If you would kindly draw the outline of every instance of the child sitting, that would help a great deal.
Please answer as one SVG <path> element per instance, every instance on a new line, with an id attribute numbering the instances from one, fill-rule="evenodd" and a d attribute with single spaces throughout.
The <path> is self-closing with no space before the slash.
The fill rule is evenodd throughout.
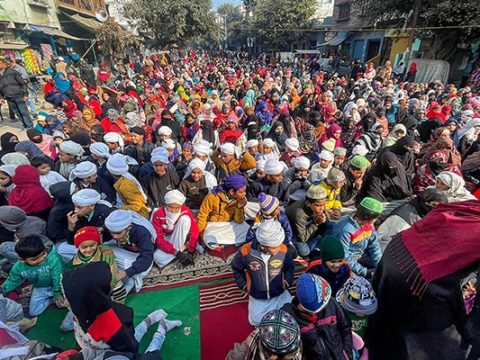
<path id="1" fill-rule="evenodd" d="M 327 235 L 321 240 L 320 247 L 320 257 L 309 262 L 306 272 L 321 276 L 323 278 L 328 282 L 334 294 L 338 292 L 343 285 L 351 276 L 351 269 L 348 263 L 345 259 L 345 255 L 342 243 L 335 237 L 331 235 Z"/>
<path id="2" fill-rule="evenodd" d="M 364 340 L 366 339 L 369 316 L 373 314 L 377 309 L 377 300 L 371 284 L 364 278 L 360 276 L 353 276 L 346 282 L 341 290 L 337 294 L 336 299 L 338 303 L 343 310 L 346 317 L 351 324 L 352 331 L 359 335 Z M 365 346 L 363 350 L 358 352 L 354 358 L 358 359 L 359 357 L 368 359 L 368 350 Z"/>
<path id="3" fill-rule="evenodd" d="M 33 286 L 32 294 L 30 299 L 29 312 L 32 317 L 40 315 L 50 304 L 53 300 L 57 307 L 64 307 L 64 298 L 62 297 L 60 284 L 61 278 L 64 268 L 64 264 L 62 259 L 54 246 L 49 253 L 40 236 L 34 236 L 24 237 L 15 246 L 15 250 L 21 260 L 14 264 L 7 279 L 0 288 L 1 293 L 7 294 L 19 287 L 25 281 L 29 281 Z"/>
<path id="4" fill-rule="evenodd" d="M 256 231 L 256 240 L 242 246 L 235 256 L 231 264 L 235 280 L 238 287 L 249 294 L 249 323 L 257 327 L 264 315 L 269 311 L 278 309 L 292 300 L 288 288 L 293 280 L 294 264 L 292 254 L 283 243 L 285 236 L 282 226 L 278 221 L 272 220 L 260 224 Z"/>
<path id="5" fill-rule="evenodd" d="M 98 229 L 94 226 L 86 226 L 81 228 L 75 233 L 74 242 L 75 247 L 78 248 L 78 252 L 71 261 L 66 264 L 66 271 L 70 271 L 77 267 L 88 263 L 102 261 L 106 262 L 109 266 L 112 274 L 112 280 L 111 284 L 112 292 L 112 300 L 118 302 L 123 303 L 126 297 L 126 293 L 122 280 L 117 280 L 115 276 L 118 272 L 115 255 L 110 247 L 101 243 L 101 237 Z"/>
<path id="6" fill-rule="evenodd" d="M 310 164 L 310 160 L 303 156 L 299 156 L 292 160 L 293 167 L 287 171 L 286 178 L 290 186 L 289 187 L 290 200 L 296 201 L 304 198 L 307 191 L 311 184 L 308 179 Z"/>
<path id="7" fill-rule="evenodd" d="M 63 181 L 66 181 L 66 179 L 56 171 L 51 170 L 51 165 L 50 167 L 51 162 L 48 158 L 44 157 L 34 157 L 31 161 L 31 165 L 35 167 L 39 174 L 40 178 L 40 182 L 43 188 L 51 195 L 49 190 L 50 186 Z"/>

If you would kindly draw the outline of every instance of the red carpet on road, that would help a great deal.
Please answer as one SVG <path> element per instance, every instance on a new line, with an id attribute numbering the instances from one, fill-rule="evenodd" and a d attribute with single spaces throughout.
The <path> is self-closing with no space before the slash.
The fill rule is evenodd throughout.
<path id="1" fill-rule="evenodd" d="M 201 358 L 207 360 L 224 360 L 227 354 L 233 347 L 236 342 L 242 342 L 254 328 L 248 322 L 248 296 L 240 291 L 232 280 L 228 282 L 220 285 L 209 285 L 200 287 L 199 295 L 200 309 Z"/>

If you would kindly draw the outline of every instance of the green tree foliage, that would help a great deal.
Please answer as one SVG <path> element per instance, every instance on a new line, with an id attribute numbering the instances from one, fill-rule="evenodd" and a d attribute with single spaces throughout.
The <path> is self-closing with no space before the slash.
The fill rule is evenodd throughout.
<path id="1" fill-rule="evenodd" d="M 423 31 L 418 31 L 416 36 L 424 36 L 428 33 L 434 37 L 433 51 L 436 58 L 449 60 L 455 55 L 455 48 L 458 43 L 463 42 L 475 41 L 480 35 L 480 28 L 469 28 L 457 29 L 448 27 L 479 25 L 480 0 L 464 0 L 460 1 L 456 0 L 355 0 L 355 5 L 363 9 L 363 13 L 372 23 L 376 23 L 378 27 L 390 26 L 399 27 L 412 27 L 413 11 L 417 6 L 419 10 L 419 17 L 416 27 L 447 27 L 447 29 L 433 29 L 427 32 Z"/>
<path id="2" fill-rule="evenodd" d="M 143 34 L 153 39 L 155 46 L 164 47 L 173 44 L 186 45 L 201 37 L 207 37 L 216 32 L 217 28 L 211 9 L 211 0 L 131 0 L 124 6 L 126 18 L 137 21 L 138 27 Z"/>
<path id="3" fill-rule="evenodd" d="M 246 44 L 248 34 L 248 30 L 250 26 L 248 18 L 236 7 L 230 3 L 226 3 L 221 5 L 217 9 L 217 13 L 223 17 L 226 17 L 226 24 L 227 34 L 228 48 L 232 50 L 242 49 Z M 220 25 L 220 34 L 223 39 L 224 35 L 225 29 L 224 25 Z"/>
<path id="4" fill-rule="evenodd" d="M 255 0 L 254 21 L 256 34 L 267 47 L 274 49 L 289 50 L 291 44 L 305 37 L 305 30 L 312 28 L 312 18 L 315 12 L 315 8 L 316 2 L 311 0 Z"/>

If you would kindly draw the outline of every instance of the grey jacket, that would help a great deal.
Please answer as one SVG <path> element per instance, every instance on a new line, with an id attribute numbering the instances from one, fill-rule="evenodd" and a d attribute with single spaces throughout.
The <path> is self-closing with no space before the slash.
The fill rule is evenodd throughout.
<path id="1" fill-rule="evenodd" d="M 301 242 L 306 242 L 318 236 L 322 236 L 326 231 L 328 224 L 328 215 L 327 218 L 327 222 L 323 224 L 317 225 L 313 219 L 313 213 L 306 205 L 306 200 L 301 200 L 293 203 L 286 208 L 286 214 L 292 226 L 294 241 Z"/>

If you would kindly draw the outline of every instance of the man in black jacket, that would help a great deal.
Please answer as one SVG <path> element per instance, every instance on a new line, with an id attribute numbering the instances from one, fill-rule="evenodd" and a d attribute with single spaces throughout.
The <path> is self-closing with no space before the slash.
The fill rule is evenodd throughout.
<path id="1" fill-rule="evenodd" d="M 15 114 L 22 122 L 24 128 L 30 128 L 33 126 L 31 117 L 25 102 L 28 100 L 28 93 L 27 84 L 20 74 L 16 71 L 8 67 L 5 58 L 0 57 L 0 103 L 2 103 L 6 100 L 10 109 L 12 109 Z"/>

